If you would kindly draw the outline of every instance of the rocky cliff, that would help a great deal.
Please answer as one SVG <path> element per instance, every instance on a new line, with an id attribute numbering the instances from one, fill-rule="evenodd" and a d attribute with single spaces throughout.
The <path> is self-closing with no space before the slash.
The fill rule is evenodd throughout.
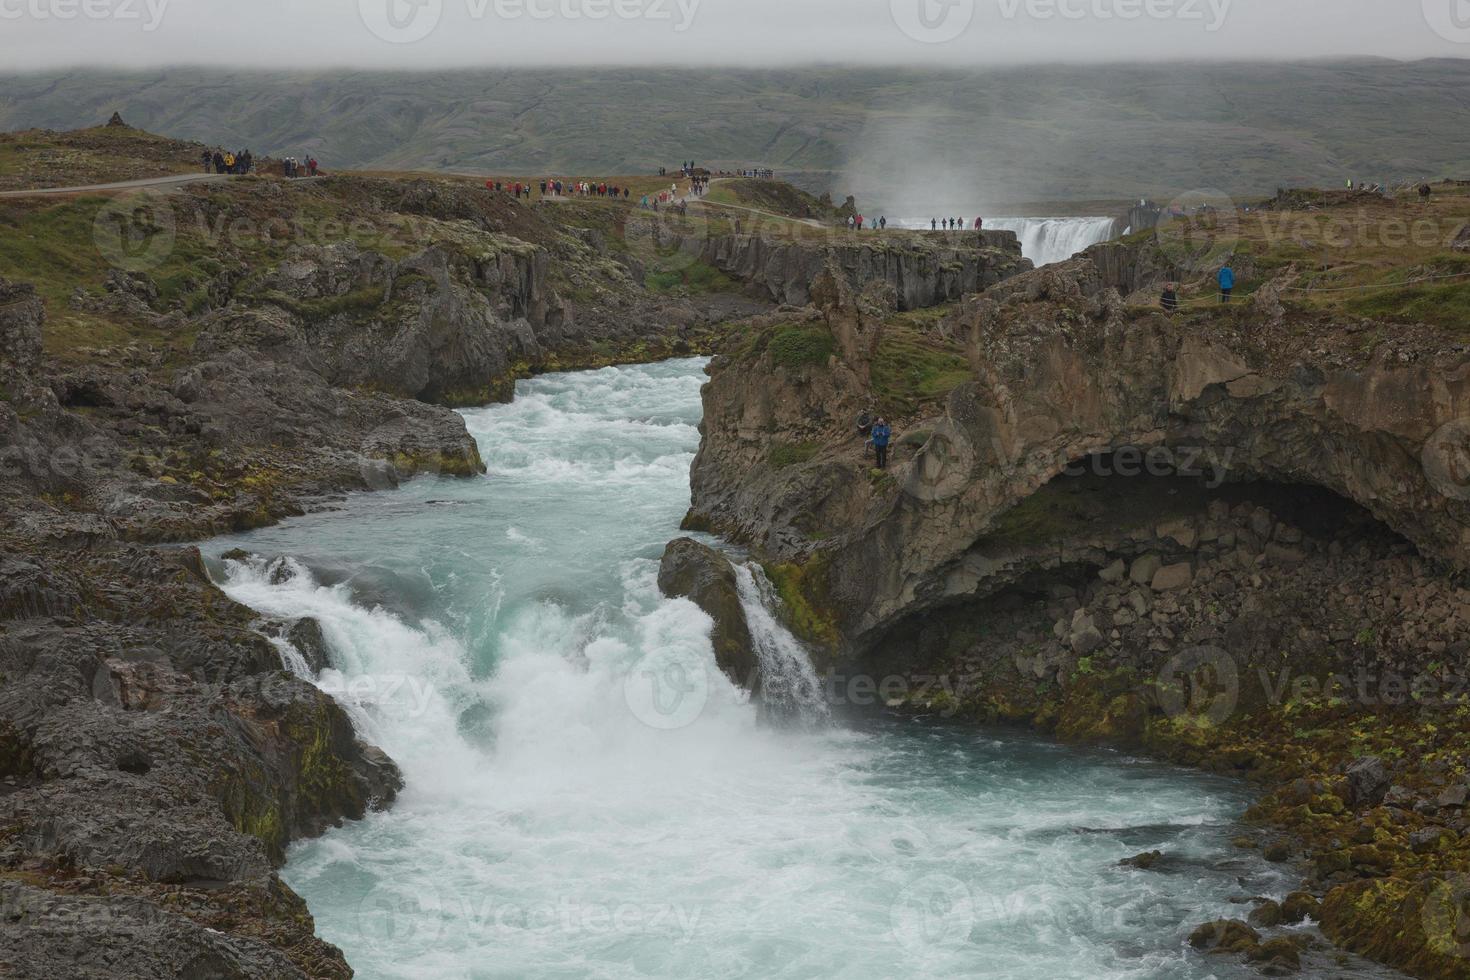
<path id="1" fill-rule="evenodd" d="M 269 524 L 353 490 L 390 488 L 419 473 L 477 477 L 485 467 L 454 406 L 509 398 L 515 379 L 539 371 L 691 353 L 711 343 L 725 322 L 772 309 L 771 289 L 819 294 L 882 268 L 895 289 L 873 300 L 891 310 L 901 292 L 922 305 L 995 279 L 1020 261 L 1003 247 L 848 248 L 810 240 L 780 251 L 745 283 L 703 264 L 705 244 L 675 247 L 698 223 L 601 201 L 531 205 L 454 180 L 384 179 L 347 175 L 309 183 L 257 178 L 183 188 L 167 196 L 0 201 L 4 225 L 25 231 L 0 245 L 0 269 L 22 268 L 27 279 L 0 278 L 0 779 L 1 964 L 22 976 L 348 977 L 340 951 L 317 938 L 309 911 L 275 874 L 289 842 L 391 802 L 400 785 L 393 762 L 358 740 L 344 711 L 310 684 L 284 671 L 273 638 L 296 637 L 317 669 L 329 658 L 309 622 L 266 622 L 220 594 L 196 550 L 178 543 Z M 692 558 L 664 582 L 710 605 L 739 609 L 729 566 Z M 753 684 L 750 642 L 733 632 L 722 640 L 723 664 Z"/>
<path id="2" fill-rule="evenodd" d="M 1006 279 L 939 318 L 900 318 L 880 295 L 819 288 L 814 307 L 766 317 L 711 363 L 689 526 L 713 529 L 752 546 L 799 594 L 810 640 L 836 673 L 935 679 L 893 702 L 915 710 L 1031 724 L 1069 738 L 1130 740 L 1164 756 L 1261 780 L 1268 794 L 1251 814 L 1263 831 L 1243 843 L 1301 868 L 1304 888 L 1293 909 L 1320 901 L 1324 931 L 1343 945 L 1429 978 L 1464 975 L 1453 928 L 1466 862 L 1462 680 L 1470 666 L 1470 597 L 1458 578 L 1470 564 L 1470 496 L 1464 488 L 1470 347 L 1430 324 L 1384 324 L 1283 303 L 1276 284 L 1263 284 L 1247 304 L 1167 316 L 1123 298 L 1179 271 L 1169 256 L 1111 243 L 1070 262 Z M 876 471 L 855 425 L 860 413 L 876 411 L 896 423 L 895 463 Z M 1289 969 L 1293 938 L 1240 924 L 1238 950 Z M 1353 767 L 1362 756 L 1378 767 L 1374 788 L 1363 789 Z M 1281 908 L 1251 917 L 1276 926 Z"/>
<path id="3" fill-rule="evenodd" d="M 899 310 L 915 310 L 952 302 L 1032 267 L 1021 255 L 1017 237 L 1011 232 L 888 236 L 884 234 L 826 229 L 812 239 L 793 239 L 756 234 L 714 235 L 681 246 L 698 251 L 702 261 L 760 289 L 775 303 L 803 307 L 812 301 L 812 288 L 819 276 L 836 268 L 854 290 L 879 282 L 890 288 Z"/>

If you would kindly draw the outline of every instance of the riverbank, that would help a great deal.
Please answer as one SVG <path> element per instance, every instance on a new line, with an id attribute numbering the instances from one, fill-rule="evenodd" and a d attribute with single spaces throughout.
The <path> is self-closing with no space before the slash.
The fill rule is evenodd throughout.
<path id="1" fill-rule="evenodd" d="M 1189 764 L 1256 777 L 1267 794 L 1249 813 L 1264 829 L 1243 843 L 1277 861 L 1301 860 L 1301 890 L 1287 910 L 1266 904 L 1247 922 L 1203 929 L 1196 940 L 1288 969 L 1292 935 L 1279 926 L 1315 908 L 1327 934 L 1344 946 L 1426 978 L 1465 975 L 1457 932 L 1465 873 L 1463 678 L 1470 637 L 1462 580 L 1467 519 L 1454 465 L 1469 352 L 1453 314 L 1465 285 L 1402 287 L 1414 268 L 1464 266 L 1456 252 L 1470 208 L 1460 196 L 1430 204 L 1340 193 L 1328 214 L 1294 214 L 1291 194 L 1261 206 L 1265 219 L 1198 217 L 1177 228 L 1097 247 L 1073 261 L 1012 278 L 946 313 L 918 320 L 837 290 L 804 315 L 767 319 L 714 360 L 688 527 L 716 531 L 752 548 L 769 566 L 801 629 L 841 675 L 907 681 L 888 697 L 917 710 L 1034 726 L 1072 740 L 1129 744 Z M 1169 279 L 1206 293 L 1227 246 L 1249 301 L 1227 308 L 1203 298 L 1180 317 L 1156 313 L 1157 291 Z M 1306 269 L 1279 228 L 1315 229 L 1357 219 L 1354 243 L 1330 269 Z M 900 435 L 889 471 L 874 470 L 850 421 L 876 407 Z M 1417 220 L 1426 230 L 1413 244 L 1386 251 L 1377 237 Z M 894 376 L 892 362 L 914 363 L 923 350 L 923 370 Z M 1396 271 L 1362 264 L 1370 254 Z M 1346 280 L 1355 298 L 1328 288 Z"/>
<path id="2" fill-rule="evenodd" d="M 999 967 L 1016 977 L 1221 977 L 1220 966 L 1187 950 L 1194 916 L 1232 916 L 1245 895 L 1285 896 L 1292 883 L 1276 866 L 1231 846 L 1249 797 L 1238 782 L 961 721 L 913 721 L 879 712 L 826 718 L 827 706 L 777 696 L 807 664 L 758 588 L 735 600 L 751 624 L 747 651 L 764 667 L 758 703 L 716 671 L 705 618 L 654 581 L 654 564 L 688 503 L 688 467 L 699 440 L 701 363 L 688 360 L 539 378 L 519 384 L 514 402 L 462 412 L 488 466 L 487 480 L 413 482 L 394 494 L 352 496 L 344 509 L 209 543 L 208 554 L 233 554 L 218 576 L 226 593 L 267 616 L 317 621 L 332 650 L 317 682 L 337 693 L 363 733 L 397 759 L 406 781 L 392 809 L 293 848 L 284 879 L 309 902 L 321 931 L 363 973 L 382 978 L 463 971 L 492 953 L 514 973 L 535 976 L 557 962 L 592 977 L 634 968 L 662 977 L 702 975 L 721 962 L 760 977 L 966 975 Z M 1356 978 L 1388 976 L 1356 962 L 1335 963 L 1321 940 L 1303 953 L 1305 964 Z M 1159 847 L 1170 852 L 1171 870 L 1142 871 L 1118 862 Z"/>
<path id="3" fill-rule="evenodd" d="M 25 976 L 182 975 L 348 977 L 341 952 L 317 937 L 310 912 L 277 874 L 289 843 L 391 803 L 402 784 L 395 762 L 361 739 L 343 705 L 283 666 L 280 646 L 288 642 L 321 659 L 323 639 L 308 626 L 264 618 L 220 593 L 193 542 L 336 506 L 345 492 L 390 489 L 416 475 L 479 476 L 486 468 L 454 404 L 506 398 L 517 377 L 563 366 L 594 366 L 700 350 L 725 318 L 765 307 L 725 290 L 704 294 L 680 284 L 691 263 L 607 240 L 623 214 L 591 203 L 569 205 L 553 219 L 458 181 L 341 176 L 300 185 L 263 177 L 177 188 L 167 195 L 5 200 L 0 207 L 0 285 L 0 629 L 0 740 L 4 782 L 0 885 L 9 914 L 0 935 L 3 960 Z M 199 151 L 126 129 L 89 134 L 123 154 L 139 140 L 169 159 Z M 644 288 L 642 275 L 677 271 L 662 288 Z"/>

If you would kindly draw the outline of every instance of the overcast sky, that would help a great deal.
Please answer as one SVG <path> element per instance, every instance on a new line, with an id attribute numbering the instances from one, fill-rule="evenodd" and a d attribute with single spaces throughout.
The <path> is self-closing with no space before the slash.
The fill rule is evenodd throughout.
<path id="1" fill-rule="evenodd" d="M 867 64 L 988 65 L 1046 61 L 1289 58 L 1371 55 L 1403 59 L 1470 56 L 1470 0 L 0 0 L 0 70 L 80 66 L 198 64 L 306 69 L 347 65 L 407 68 L 577 63 L 642 65 L 704 63 L 759 65 L 820 61 Z"/>

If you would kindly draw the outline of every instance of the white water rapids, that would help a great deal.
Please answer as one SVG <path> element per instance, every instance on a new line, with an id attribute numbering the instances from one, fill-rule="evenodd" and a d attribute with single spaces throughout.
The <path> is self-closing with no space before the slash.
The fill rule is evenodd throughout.
<path id="1" fill-rule="evenodd" d="M 688 469 L 697 443 L 703 361 L 687 360 L 523 381 L 515 403 L 464 412 L 491 471 L 482 480 L 419 479 L 392 493 L 352 496 L 341 509 L 209 544 L 213 555 L 238 546 L 265 557 L 220 565 L 228 594 L 273 618 L 313 617 L 322 625 L 332 663 L 315 681 L 347 704 L 361 733 L 399 763 L 407 784 L 392 808 L 292 847 L 284 875 L 362 977 L 464 980 L 778 980 L 991 977 L 1021 980 L 1253 977 L 1236 958 L 1195 954 L 1184 940 L 1197 922 L 1243 915 L 1241 897 L 1283 894 L 1297 882 L 1228 844 L 1246 797 L 1234 784 L 1121 756 L 931 719 L 919 722 L 844 707 L 824 722 L 827 700 L 872 706 L 866 687 L 817 679 L 801 647 L 775 620 L 764 576 L 747 568 L 739 578 L 762 662 L 809 724 L 764 727 L 750 701 L 714 668 L 709 618 L 688 601 L 663 599 L 655 587 L 657 560 L 689 502 Z M 1156 847 L 1170 853 L 1170 871 L 1119 868 L 1119 859 Z"/>

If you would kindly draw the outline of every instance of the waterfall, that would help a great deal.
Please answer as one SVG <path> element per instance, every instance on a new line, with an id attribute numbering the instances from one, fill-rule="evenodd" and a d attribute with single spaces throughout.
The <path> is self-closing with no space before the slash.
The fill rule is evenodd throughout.
<path id="1" fill-rule="evenodd" d="M 1089 247 L 1113 237 L 1115 222 L 1112 218 L 1098 217 L 1027 218 L 986 218 L 985 227 L 989 229 L 1015 232 L 1020 240 L 1023 256 L 1031 260 L 1037 267 L 1066 260 Z"/>
<path id="2" fill-rule="evenodd" d="M 984 229 L 1014 232 L 1019 239 L 1023 256 L 1038 266 L 1064 261 L 1091 246 L 1115 237 L 1116 219 L 1103 217 L 985 217 Z M 889 222 L 889 226 L 913 230 L 931 230 L 930 219 L 900 218 Z M 973 217 L 965 219 L 967 228 L 972 227 Z"/>
<path id="3" fill-rule="evenodd" d="M 758 693 L 763 717 L 768 720 L 778 720 L 810 725 L 824 721 L 830 714 L 821 683 L 813 667 L 807 649 L 779 620 L 775 612 L 781 601 L 762 569 L 752 564 L 735 565 L 737 587 L 760 668 L 760 687 Z"/>
<path id="4" fill-rule="evenodd" d="M 1220 968 L 1187 950 L 1191 923 L 1238 915 L 1239 893 L 1284 895 L 1298 880 L 1230 845 L 1245 790 L 1122 755 L 1074 752 L 1045 739 L 872 714 L 859 725 L 821 724 L 839 697 L 783 623 L 781 600 L 758 566 L 736 566 L 736 583 L 765 690 L 754 700 L 718 669 L 710 617 L 689 599 L 668 599 L 658 589 L 659 556 L 687 508 L 705 362 L 694 359 L 523 380 L 514 403 L 464 411 L 491 473 L 486 479 L 424 479 L 206 546 L 212 572 L 228 596 L 258 611 L 289 669 L 340 701 L 363 737 L 397 762 L 406 782 L 393 807 L 292 845 L 284 879 L 309 905 L 320 935 L 343 949 L 359 976 L 388 980 L 482 976 L 564 978 L 747 976 L 783 980 L 1008 976 L 1018 980 L 1171 978 L 1209 980 Z M 1118 868 L 1119 860 L 1146 847 L 1166 849 L 1194 870 L 1167 880 Z M 311 620 L 319 628 L 327 662 L 302 657 L 276 624 Z M 1366 975 L 1305 961 L 1303 975 Z"/>

